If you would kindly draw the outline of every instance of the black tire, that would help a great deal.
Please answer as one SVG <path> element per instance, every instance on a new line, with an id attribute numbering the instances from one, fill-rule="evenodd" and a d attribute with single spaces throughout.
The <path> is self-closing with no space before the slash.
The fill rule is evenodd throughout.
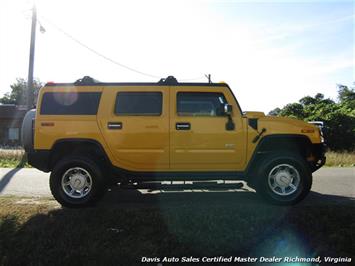
<path id="1" fill-rule="evenodd" d="M 310 190 L 312 185 L 312 174 L 308 166 L 303 158 L 296 154 L 288 153 L 279 153 L 268 156 L 261 164 L 258 173 L 255 185 L 256 192 L 265 199 L 275 205 L 294 205 L 306 197 Z M 284 185 L 287 186 L 282 189 Z M 292 183 L 293 187 L 290 187 Z M 279 186 L 279 184 L 283 185 Z"/>
<path id="2" fill-rule="evenodd" d="M 62 206 L 71 208 L 75 208 L 91 206 L 100 199 L 102 198 L 106 190 L 106 185 L 104 181 L 101 169 L 91 159 L 79 156 L 70 156 L 65 159 L 59 161 L 54 167 L 51 173 L 50 178 L 50 188 L 53 196 Z M 63 174 L 74 172 L 73 176 L 78 171 L 81 178 L 86 177 L 85 173 L 90 175 L 90 180 L 89 184 L 91 184 L 90 189 L 86 189 L 86 195 L 79 196 L 81 194 L 76 192 L 78 195 L 74 195 L 70 196 L 65 192 L 72 188 L 69 183 L 68 187 L 64 185 L 64 188 L 62 185 L 62 179 L 65 178 Z M 72 179 L 72 175 L 69 179 Z M 81 197 L 79 198 L 73 198 L 75 197 Z"/>

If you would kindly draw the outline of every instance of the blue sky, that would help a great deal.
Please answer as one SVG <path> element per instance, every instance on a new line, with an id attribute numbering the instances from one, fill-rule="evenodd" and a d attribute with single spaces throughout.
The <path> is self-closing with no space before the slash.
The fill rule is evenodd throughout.
<path id="1" fill-rule="evenodd" d="M 156 78 L 146 77 L 119 67 L 101 58 L 69 39 L 55 28 L 54 24 L 87 45 L 114 60 L 155 76 L 163 77 L 174 74 L 180 80 L 199 77 L 196 81 L 204 81 L 203 76 L 210 73 L 213 81 L 225 81 L 230 85 L 244 110 L 260 110 L 266 112 L 276 107 L 281 107 L 306 95 L 313 95 L 320 92 L 334 99 L 337 94 L 336 83 L 351 85 L 354 81 L 354 1 L 183 1 L 80 1 L 51 1 L 37 0 L 37 6 L 40 20 L 47 31 L 43 34 L 37 33 L 35 75 L 43 81 L 71 82 L 85 75 L 90 75 L 102 81 L 156 81 Z M 18 77 L 27 77 L 31 0 L 4 0 L 0 12 L 0 95 L 9 90 L 9 85 Z"/>
<path id="2" fill-rule="evenodd" d="M 286 2 L 284 3 L 280 1 L 275 3 L 271 2 L 261 3 L 240 3 L 232 2 L 221 4 L 216 2 L 212 7 L 224 14 L 226 20 L 228 20 L 232 23 L 240 23 L 248 28 L 248 25 L 256 25 L 269 31 L 275 37 L 275 41 L 270 43 L 270 45 L 283 46 L 298 44 L 298 52 L 303 56 L 320 56 L 328 54 L 333 54 L 337 55 L 340 51 L 345 51 L 351 55 L 354 44 L 353 39 L 354 15 L 354 2 L 350 1 L 340 1 L 306 2 Z M 276 36 L 279 32 L 280 36 Z"/>

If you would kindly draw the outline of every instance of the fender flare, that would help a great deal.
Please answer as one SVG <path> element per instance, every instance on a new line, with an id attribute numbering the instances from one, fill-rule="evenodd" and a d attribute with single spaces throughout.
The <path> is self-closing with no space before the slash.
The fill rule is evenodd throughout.
<path id="1" fill-rule="evenodd" d="M 304 158 L 306 158 L 308 154 L 312 149 L 312 143 L 308 137 L 304 135 L 296 134 L 276 134 L 272 135 L 268 135 L 262 138 L 258 143 L 249 161 L 245 171 L 246 180 L 252 184 L 258 168 L 258 166 L 264 159 L 266 157 L 275 152 L 285 151 L 299 154 Z"/>

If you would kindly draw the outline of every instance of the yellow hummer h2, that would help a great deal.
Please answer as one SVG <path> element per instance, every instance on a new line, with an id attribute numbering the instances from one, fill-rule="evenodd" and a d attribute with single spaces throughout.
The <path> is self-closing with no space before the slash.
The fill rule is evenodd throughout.
<path id="1" fill-rule="evenodd" d="M 23 123 L 23 139 L 29 162 L 32 166 L 46 172 L 50 172 L 50 187 L 54 197 L 64 206 L 75 207 L 90 205 L 102 196 L 109 184 L 119 184 L 123 187 L 135 187 L 142 188 L 158 181 L 192 181 L 192 187 L 200 185 L 198 181 L 227 180 L 244 180 L 266 199 L 274 203 L 284 205 L 293 204 L 304 198 L 310 190 L 312 182 L 312 173 L 322 166 L 325 162 L 323 138 L 319 128 L 305 122 L 293 119 L 267 116 L 260 112 L 242 112 L 236 99 L 228 85 L 224 83 L 180 83 L 172 76 L 155 83 L 100 83 L 89 77 L 85 77 L 74 83 L 56 83 L 46 84 L 39 92 L 37 110 L 28 112 Z"/>

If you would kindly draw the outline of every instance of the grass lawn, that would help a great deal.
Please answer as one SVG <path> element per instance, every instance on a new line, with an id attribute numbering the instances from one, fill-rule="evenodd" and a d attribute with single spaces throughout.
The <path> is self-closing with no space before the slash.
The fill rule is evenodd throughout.
<path id="1" fill-rule="evenodd" d="M 347 166 L 355 166 L 355 152 L 341 152 L 343 153 L 337 152 L 330 152 L 332 151 L 326 153 L 327 159 L 326 166 L 338 166 L 342 167 Z"/>
<path id="2" fill-rule="evenodd" d="M 329 256 L 337 257 L 341 256 L 354 257 L 355 247 L 355 204 L 349 200 L 340 204 L 330 198 L 326 203 L 312 204 L 302 203 L 292 207 L 281 207 L 268 205 L 255 198 L 254 193 L 240 193 L 248 196 L 242 196 L 238 193 L 177 193 L 161 195 L 137 196 L 131 201 L 120 195 L 110 203 L 104 202 L 95 208 L 79 209 L 63 209 L 50 199 L 23 199 L 12 197 L 0 197 L 0 265 L 112 265 L 126 265 L 139 264 L 143 256 L 150 257 L 184 257 L 194 256 L 198 257 L 209 256 L 250 256 L 254 257 L 265 256 L 295 256 L 306 257 Z"/>
<path id="3" fill-rule="evenodd" d="M 25 155 L 24 150 L 20 149 L 4 149 L 0 148 L 0 167 L 8 168 L 23 167 L 32 167 L 27 163 L 27 159 Z"/>

